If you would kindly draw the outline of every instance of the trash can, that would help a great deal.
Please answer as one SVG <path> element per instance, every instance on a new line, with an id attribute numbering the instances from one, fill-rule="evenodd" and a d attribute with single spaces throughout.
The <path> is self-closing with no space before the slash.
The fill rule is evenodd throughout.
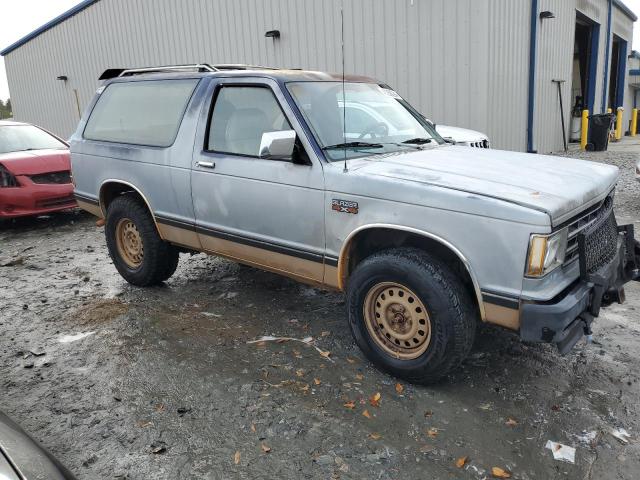
<path id="1" fill-rule="evenodd" d="M 609 137 L 609 132 L 615 117 L 613 114 L 606 113 L 608 114 L 597 114 L 589 116 L 589 126 L 587 150 L 592 151 L 606 151 L 608 147 Z"/>

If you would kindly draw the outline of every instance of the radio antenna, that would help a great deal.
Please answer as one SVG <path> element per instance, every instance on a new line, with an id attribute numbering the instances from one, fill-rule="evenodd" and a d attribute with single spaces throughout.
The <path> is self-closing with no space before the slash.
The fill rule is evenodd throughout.
<path id="1" fill-rule="evenodd" d="M 341 43 L 342 65 L 342 88 L 343 110 L 343 142 L 345 145 L 343 150 L 344 154 L 344 166 L 343 173 L 348 173 L 347 158 L 347 149 L 346 145 L 347 141 L 346 136 L 346 108 L 345 75 L 345 66 L 344 25 L 344 0 L 341 0 Z"/>

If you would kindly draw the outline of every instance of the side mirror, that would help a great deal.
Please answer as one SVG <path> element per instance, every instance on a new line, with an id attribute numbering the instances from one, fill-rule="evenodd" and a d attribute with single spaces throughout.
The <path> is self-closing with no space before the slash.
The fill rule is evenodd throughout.
<path id="1" fill-rule="evenodd" d="M 259 158 L 269 158 L 290 160 L 292 158 L 294 150 L 296 138 L 296 133 L 292 130 L 284 131 L 267 132 L 263 133 L 259 149 Z"/>

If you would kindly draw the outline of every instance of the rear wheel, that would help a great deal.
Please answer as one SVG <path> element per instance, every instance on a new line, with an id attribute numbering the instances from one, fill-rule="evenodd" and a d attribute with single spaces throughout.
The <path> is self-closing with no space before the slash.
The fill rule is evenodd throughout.
<path id="1" fill-rule="evenodd" d="M 177 268 L 179 257 L 179 251 L 170 244 L 161 240 L 152 217 L 145 205 L 139 199 L 132 195 L 125 195 L 115 198 L 108 207 L 105 231 L 108 250 L 116 268 L 123 278 L 133 285 L 140 286 L 146 286 L 158 284 L 170 278 Z"/>
<path id="2" fill-rule="evenodd" d="M 415 383 L 432 383 L 440 379 L 461 363 L 468 354 L 473 343 L 477 313 L 473 303 L 463 283 L 443 262 L 421 250 L 410 248 L 398 248 L 377 253 L 363 260 L 356 268 L 349 281 L 347 296 L 350 327 L 357 343 L 367 357 L 380 368 L 396 376 Z"/>

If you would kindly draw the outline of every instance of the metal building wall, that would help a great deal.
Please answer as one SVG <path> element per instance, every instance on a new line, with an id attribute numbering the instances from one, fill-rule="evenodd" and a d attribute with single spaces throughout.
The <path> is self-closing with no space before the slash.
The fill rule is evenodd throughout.
<path id="1" fill-rule="evenodd" d="M 66 137 L 74 130 L 78 117 L 74 90 L 77 90 L 81 109 L 91 100 L 100 73 L 108 67 L 200 62 L 221 63 L 248 63 L 340 71 L 340 0 L 101 0 L 10 53 L 5 57 L 16 118 L 37 123 Z M 346 71 L 373 76 L 388 83 L 434 121 L 482 130 L 489 134 L 497 147 L 523 150 L 526 132 L 526 87 L 528 44 L 528 0 L 493 0 L 489 2 L 472 0 L 349 0 L 345 4 L 345 45 Z M 265 39 L 264 32 L 275 28 L 282 31 L 280 40 Z M 59 75 L 68 75 L 68 82 L 56 81 Z"/>
<path id="2" fill-rule="evenodd" d="M 63 136 L 69 136 L 78 121 L 77 92 L 81 111 L 86 107 L 98 85 L 97 77 L 107 68 L 183 63 L 247 63 L 337 71 L 341 71 L 340 22 L 340 0 L 101 0 L 6 55 L 5 59 L 16 118 L 41 125 Z M 387 82 L 435 122 L 482 130 L 490 136 L 495 147 L 523 151 L 526 146 L 531 0 L 345 0 L 345 60 L 347 73 L 366 74 Z M 552 10 L 557 18 L 539 22 L 538 65 L 536 81 L 535 146 L 541 153 L 559 149 L 562 143 L 557 94 L 551 79 L 565 79 L 566 120 L 571 106 L 570 89 L 574 27 L 576 7 L 602 25 L 595 104 L 600 105 L 604 72 L 607 0 L 540 0 L 540 10 Z M 265 31 L 278 28 L 282 34 L 279 41 L 264 37 Z M 614 24 L 632 25 L 624 16 L 614 19 Z M 59 75 L 67 75 L 68 82 L 55 80 Z"/>

